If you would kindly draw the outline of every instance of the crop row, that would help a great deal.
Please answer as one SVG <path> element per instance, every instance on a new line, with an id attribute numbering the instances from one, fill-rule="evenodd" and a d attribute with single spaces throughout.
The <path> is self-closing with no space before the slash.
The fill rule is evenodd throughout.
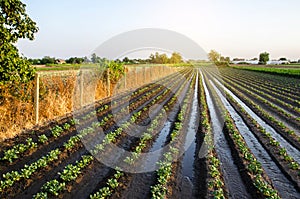
<path id="1" fill-rule="evenodd" d="M 244 71 L 240 71 L 239 73 L 241 73 L 246 77 L 244 78 L 248 78 L 250 81 L 259 82 L 269 87 L 274 89 L 283 91 L 289 94 L 289 93 L 294 95 L 299 96 L 299 85 L 296 84 L 295 79 L 291 78 L 283 77 L 282 76 L 270 75 L 261 73 Z M 221 70 L 222 74 L 224 70 Z M 237 72 L 237 70 L 233 70 L 236 72 Z"/>
<path id="2" fill-rule="evenodd" d="M 168 146 L 168 152 L 163 153 L 163 160 L 157 163 L 159 167 L 157 171 L 156 172 L 158 177 L 157 178 L 157 182 L 155 185 L 151 186 L 151 190 L 152 198 L 156 199 L 160 198 L 158 199 L 164 198 L 167 193 L 168 181 L 169 181 L 172 174 L 172 164 L 174 160 L 177 156 L 181 147 L 179 143 L 180 143 L 181 139 L 179 139 L 180 134 L 184 134 L 184 125 L 188 120 L 187 121 L 187 116 L 189 112 L 189 102 L 191 101 L 192 97 L 193 89 L 195 81 L 195 75 L 192 82 L 190 85 L 189 90 L 184 100 L 183 105 L 177 117 L 177 121 L 174 128 L 171 133 L 171 138 L 170 142 Z"/>
<path id="3" fill-rule="evenodd" d="M 281 165 L 281 169 L 285 171 L 293 181 L 300 190 L 300 182 L 299 184 L 298 179 L 300 176 L 300 166 L 292 157 L 287 154 L 287 150 L 283 147 L 280 146 L 279 142 L 278 142 L 272 137 L 270 133 L 265 130 L 262 126 L 258 124 L 258 122 L 249 115 L 241 105 L 239 105 L 227 92 L 227 97 L 233 105 L 238 112 L 245 118 L 246 118 L 245 121 L 249 127 L 256 136 L 257 138 L 263 145 L 267 150 L 272 157 Z"/>
<path id="4" fill-rule="evenodd" d="M 272 96 L 277 94 L 276 93 L 274 90 L 272 94 L 273 95 L 267 94 L 265 90 L 258 86 L 256 88 L 248 82 L 245 83 L 240 80 L 233 80 L 233 78 L 226 77 L 222 76 L 223 80 L 225 79 L 229 80 L 234 83 L 238 84 L 244 88 L 258 95 L 265 101 L 270 101 L 287 110 L 299 115 L 300 113 L 300 108 L 297 107 L 283 101 L 277 98 L 275 98 Z"/>
<path id="5" fill-rule="evenodd" d="M 244 166 L 239 170 L 246 172 L 248 177 L 253 185 L 257 190 L 257 191 L 262 197 L 279 198 L 277 191 L 273 187 L 271 183 L 264 177 L 265 173 L 262 167 L 260 162 L 256 159 L 247 145 L 244 139 L 236 127 L 234 122 L 229 113 L 225 108 L 219 97 L 217 97 L 216 91 L 209 85 L 211 91 L 213 95 L 218 108 L 220 108 L 225 117 L 225 123 L 223 132 L 225 133 L 225 136 L 228 140 L 230 146 L 233 153 L 237 153 L 238 157 L 241 161 L 240 163 Z"/>
<path id="6" fill-rule="evenodd" d="M 225 194 L 224 185 L 224 179 L 223 179 L 221 170 L 220 165 L 220 161 L 217 156 L 214 146 L 213 135 L 210 120 L 209 112 L 206 100 L 204 88 L 203 84 L 204 78 L 203 80 L 202 72 L 200 77 L 199 75 L 199 92 L 201 108 L 201 114 L 200 116 L 201 120 L 202 131 L 205 135 L 204 140 L 204 145 L 207 146 L 207 162 L 206 160 L 208 174 L 208 178 L 207 182 L 208 186 L 208 190 L 207 197 L 210 198 L 226 198 Z"/>
<path id="7" fill-rule="evenodd" d="M 234 88 L 237 87 L 238 87 L 238 85 L 234 85 L 232 86 L 224 82 L 224 85 L 230 90 L 234 93 L 249 106 L 260 116 L 268 123 L 277 130 L 278 134 L 279 133 L 295 147 L 299 150 L 300 148 L 300 136 L 299 136 L 292 130 L 285 126 L 285 124 L 280 121 L 279 121 L 272 116 L 263 109 L 258 105 L 248 98 L 242 93 L 236 89 Z"/>
<path id="8" fill-rule="evenodd" d="M 263 172 L 264 172 L 260 162 L 258 162 L 254 155 L 251 152 L 243 138 L 235 126 L 234 122 L 231 117 L 229 113 L 227 113 L 225 120 L 225 126 L 235 146 L 238 151 L 241 158 L 243 158 L 243 162 L 248 173 L 251 178 L 253 183 L 260 193 L 265 197 L 275 198 L 279 198 L 277 190 L 275 190 L 271 184 L 263 177 Z"/>
<path id="9" fill-rule="evenodd" d="M 241 91 L 245 94 L 247 94 L 253 98 L 257 100 L 263 104 L 264 104 L 271 109 L 282 116 L 283 117 L 284 117 L 288 120 L 293 122 L 294 121 L 300 122 L 300 117 L 296 117 L 293 115 L 287 112 L 283 109 L 276 105 L 272 103 L 260 96 L 236 83 L 232 82 L 232 81 L 227 79 L 227 80 L 224 81 L 224 85 L 225 83 L 229 84 L 233 85 L 233 86 Z"/>
<path id="10" fill-rule="evenodd" d="M 248 85 L 265 93 L 271 95 L 284 101 L 286 101 L 293 105 L 297 106 L 300 105 L 300 100 L 297 100 L 294 95 L 290 96 L 292 94 L 284 92 L 274 88 L 270 85 L 271 86 L 266 86 L 261 82 L 255 82 L 251 79 L 247 78 L 243 78 L 243 76 L 239 73 L 224 72 L 226 73 L 221 76 L 224 78 L 228 78 L 236 82 L 243 83 Z"/>

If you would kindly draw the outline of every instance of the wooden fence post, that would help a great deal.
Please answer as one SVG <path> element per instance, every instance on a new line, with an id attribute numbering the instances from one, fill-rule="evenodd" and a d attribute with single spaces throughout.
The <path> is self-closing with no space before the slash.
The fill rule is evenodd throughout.
<path id="1" fill-rule="evenodd" d="M 84 71 L 80 70 L 80 75 L 79 73 L 80 77 L 80 89 L 79 87 L 80 91 L 80 108 L 82 108 L 84 104 L 83 99 L 83 91 L 84 79 L 83 72 Z"/>
<path id="2" fill-rule="evenodd" d="M 110 83 L 110 71 L 108 67 L 107 69 L 107 94 L 109 98 L 111 94 Z"/>
<path id="3" fill-rule="evenodd" d="M 135 69 L 135 87 L 138 87 L 138 71 L 136 66 Z"/>
<path id="4" fill-rule="evenodd" d="M 125 71 L 124 74 L 124 88 L 126 91 L 127 87 L 127 72 L 126 68 L 127 69 L 125 65 L 125 70 L 123 71 Z"/>
<path id="5" fill-rule="evenodd" d="M 38 124 L 39 122 L 39 75 L 40 74 L 36 73 L 35 80 L 35 86 L 34 101 L 34 110 L 35 120 L 35 124 Z"/>
<path id="6" fill-rule="evenodd" d="M 144 79 L 143 77 L 144 81 L 143 79 L 143 84 L 146 84 L 146 67 L 143 67 L 143 75 Z"/>

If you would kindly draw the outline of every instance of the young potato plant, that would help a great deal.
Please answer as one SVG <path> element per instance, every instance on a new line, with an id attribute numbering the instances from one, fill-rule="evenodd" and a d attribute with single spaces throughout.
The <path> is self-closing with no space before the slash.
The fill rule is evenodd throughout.
<path id="1" fill-rule="evenodd" d="M 47 142 L 48 141 L 48 137 L 44 134 L 39 136 L 38 137 L 38 142 L 42 143 L 43 144 Z"/>
<path id="2" fill-rule="evenodd" d="M 51 129 L 51 132 L 52 136 L 56 138 L 60 136 L 63 131 L 64 131 L 63 128 L 57 125 L 55 127 Z"/>
<path id="3" fill-rule="evenodd" d="M 1 160 L 5 160 L 10 162 L 11 163 L 16 159 L 18 159 L 20 155 L 31 149 L 37 148 L 37 143 L 33 142 L 32 138 L 28 138 L 25 144 L 20 144 L 16 145 L 12 148 L 5 151 L 4 150 L 4 155 L 1 159 Z"/>
<path id="4" fill-rule="evenodd" d="M 113 192 L 120 184 L 118 180 L 125 174 L 122 172 L 117 168 L 116 167 L 116 171 L 113 177 L 109 179 L 108 180 L 106 184 L 108 185 L 102 188 L 97 192 L 93 194 L 90 195 L 90 199 L 103 199 L 107 198 L 112 195 Z"/>

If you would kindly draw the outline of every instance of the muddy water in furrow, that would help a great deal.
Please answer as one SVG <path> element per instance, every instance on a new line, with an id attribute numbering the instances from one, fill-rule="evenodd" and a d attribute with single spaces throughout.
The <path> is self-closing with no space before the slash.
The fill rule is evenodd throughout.
<path id="1" fill-rule="evenodd" d="M 287 179 L 274 162 L 267 152 L 253 134 L 244 122 L 240 115 L 239 115 L 231 105 L 222 94 L 220 90 L 216 87 L 211 80 L 211 83 L 223 103 L 233 119 L 239 131 L 243 137 L 251 151 L 262 165 L 268 176 L 269 176 L 275 187 L 279 192 L 282 198 L 287 198 L 285 199 L 294 198 L 300 198 L 300 195 L 289 180 Z"/>
<path id="2" fill-rule="evenodd" d="M 213 100 L 209 92 L 204 79 L 201 71 L 202 79 L 206 97 L 207 103 L 209 109 L 214 136 L 214 140 L 217 153 L 219 158 L 221 162 L 221 169 L 224 176 L 225 184 L 229 192 L 230 198 L 239 198 L 237 199 L 246 198 L 252 198 L 247 191 L 245 186 L 242 180 L 237 167 L 234 163 L 229 146 L 222 131 L 224 124 L 224 120 L 222 123 L 219 119 L 219 117 L 214 105 Z"/>
<path id="3" fill-rule="evenodd" d="M 275 140 L 279 142 L 281 147 L 286 148 L 288 155 L 290 155 L 294 160 L 300 164 L 300 151 L 298 150 L 289 143 L 278 133 L 269 125 L 264 121 L 255 113 L 241 100 L 228 89 L 222 85 L 219 81 L 215 79 L 218 84 L 228 93 L 244 108 L 249 115 L 259 123 L 262 127 L 266 129 L 266 131 L 270 133 Z"/>
<path id="4" fill-rule="evenodd" d="M 199 123 L 199 117 L 198 94 L 198 74 L 197 72 L 196 83 L 194 93 L 192 106 L 191 111 L 191 113 L 189 117 L 189 121 L 185 143 L 184 147 L 184 151 L 185 151 L 183 160 L 182 169 L 182 174 L 190 178 L 192 181 L 194 177 L 194 173 L 193 164 L 195 160 L 195 155 L 194 157 L 195 152 L 196 140 L 196 133 L 198 129 Z"/>
<path id="5" fill-rule="evenodd" d="M 167 140 L 167 136 L 170 134 L 179 111 L 182 103 L 185 97 L 188 90 L 188 87 L 191 81 L 191 78 L 188 83 L 186 85 L 183 92 L 184 94 L 177 96 L 177 102 L 175 106 L 171 112 L 169 114 L 167 120 L 164 124 L 164 125 L 157 138 L 150 149 L 146 156 L 145 155 L 144 160 L 143 167 L 142 165 L 143 170 L 152 171 L 156 170 L 158 167 L 157 163 L 161 158 L 166 149 L 165 147 Z"/>

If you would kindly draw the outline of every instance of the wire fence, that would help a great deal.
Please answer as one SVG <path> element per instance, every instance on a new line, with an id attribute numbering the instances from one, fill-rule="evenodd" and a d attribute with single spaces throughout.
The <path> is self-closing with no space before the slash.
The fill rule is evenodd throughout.
<path id="1" fill-rule="evenodd" d="M 31 100 L 23 100 L 12 98 L 7 102 L 0 104 L 0 140 L 9 137 L 13 137 L 25 128 L 29 128 L 63 116 L 76 110 L 79 110 L 85 106 L 108 97 L 114 96 L 129 90 L 134 89 L 148 83 L 152 82 L 178 71 L 178 68 L 155 65 L 156 66 L 143 65 L 138 66 L 126 66 L 124 75 L 121 76 L 118 81 L 111 81 L 109 70 L 104 70 L 97 74 L 92 70 L 88 70 L 50 71 L 37 72 L 34 82 L 32 82 L 28 92 Z"/>

